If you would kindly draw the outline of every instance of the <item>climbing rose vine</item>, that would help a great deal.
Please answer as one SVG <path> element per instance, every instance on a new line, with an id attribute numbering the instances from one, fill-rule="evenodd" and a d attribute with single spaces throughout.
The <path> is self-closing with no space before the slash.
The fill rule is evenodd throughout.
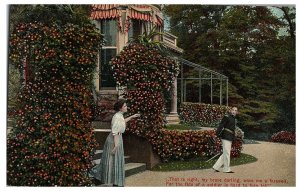
<path id="1" fill-rule="evenodd" d="M 15 186 L 81 186 L 92 185 L 87 173 L 92 166 L 92 156 L 97 145 L 91 124 L 91 114 L 92 92 L 91 87 L 99 46 L 100 36 L 93 24 L 82 27 L 71 24 L 61 26 L 56 24 L 47 25 L 40 23 L 22 23 L 17 26 L 10 36 L 10 62 L 26 73 L 26 82 L 19 96 L 16 117 L 17 122 L 7 140 L 7 184 Z"/>
<path id="2" fill-rule="evenodd" d="M 128 105 L 130 106 L 130 112 L 133 113 L 140 112 L 141 116 L 140 120 L 133 122 L 128 126 L 128 130 L 138 135 L 146 137 L 153 136 L 153 132 L 159 132 L 163 125 L 163 115 L 165 108 L 165 100 L 162 92 L 170 90 L 175 76 L 178 74 L 179 68 L 175 61 L 163 55 L 154 47 L 150 47 L 137 43 L 132 43 L 125 47 L 118 56 L 111 60 L 111 64 L 114 76 L 119 87 L 127 87 L 124 96 L 128 101 Z"/>

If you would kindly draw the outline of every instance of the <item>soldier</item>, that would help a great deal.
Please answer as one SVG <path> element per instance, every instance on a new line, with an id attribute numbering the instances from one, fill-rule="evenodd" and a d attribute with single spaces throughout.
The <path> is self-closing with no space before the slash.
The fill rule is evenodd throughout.
<path id="1" fill-rule="evenodd" d="M 236 115 L 238 111 L 237 107 L 232 107 L 229 112 L 229 115 L 225 115 L 221 121 L 218 127 L 216 132 L 217 136 L 221 138 L 223 151 L 222 155 L 219 158 L 212 168 L 215 172 L 219 172 L 219 170 L 223 165 L 223 172 L 226 173 L 234 173 L 230 168 L 230 157 L 232 141 L 233 141 L 235 137 L 236 119 Z"/>

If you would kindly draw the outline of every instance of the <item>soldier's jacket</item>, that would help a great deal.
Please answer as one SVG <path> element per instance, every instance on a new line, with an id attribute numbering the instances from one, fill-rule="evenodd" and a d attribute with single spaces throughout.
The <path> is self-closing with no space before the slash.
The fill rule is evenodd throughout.
<path id="1" fill-rule="evenodd" d="M 233 141 L 235 137 L 235 133 L 236 121 L 235 117 L 232 115 L 225 115 L 221 121 L 217 129 L 216 133 L 221 139 L 230 140 L 228 141 Z"/>

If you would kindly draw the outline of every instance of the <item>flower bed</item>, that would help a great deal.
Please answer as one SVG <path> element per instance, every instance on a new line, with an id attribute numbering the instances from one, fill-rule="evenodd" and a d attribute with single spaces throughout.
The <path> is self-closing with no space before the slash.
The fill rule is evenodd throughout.
<path id="1" fill-rule="evenodd" d="M 271 136 L 271 141 L 273 142 L 277 142 L 291 144 L 295 144 L 296 139 L 296 135 L 295 132 L 281 131 L 276 133 Z"/>
<path id="2" fill-rule="evenodd" d="M 214 130 L 204 131 L 186 131 L 166 130 L 162 130 L 155 136 L 153 136 L 150 140 L 153 146 L 153 148 L 158 154 L 161 158 L 163 162 L 166 162 L 180 160 L 185 160 L 193 158 L 202 157 L 210 157 L 215 155 L 221 151 L 221 140 L 216 137 Z M 242 148 L 242 138 L 238 138 L 233 141 L 231 153 L 231 157 L 237 157 L 241 154 Z"/>

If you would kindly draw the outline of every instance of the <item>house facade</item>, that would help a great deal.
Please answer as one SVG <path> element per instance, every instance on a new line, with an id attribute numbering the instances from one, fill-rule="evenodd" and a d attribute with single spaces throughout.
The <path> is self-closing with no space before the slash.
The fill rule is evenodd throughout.
<path id="1" fill-rule="evenodd" d="M 164 23 L 162 13 L 158 7 L 149 4 L 145 5 L 125 4 L 127 5 L 113 4 L 99 4 L 97 5 L 92 5 L 92 9 L 90 17 L 93 22 L 99 29 L 104 38 L 104 44 L 99 53 L 97 64 L 97 72 L 94 83 L 95 85 L 97 101 L 99 105 L 110 104 L 120 97 L 122 93 L 122 89 L 116 86 L 109 63 L 112 58 L 116 56 L 131 39 L 136 38 L 144 33 L 149 33 L 153 27 L 158 32 L 164 32 Z M 154 40 L 160 41 L 173 52 L 179 54 L 184 51 L 177 46 L 177 37 L 169 33 L 166 33 L 162 36 L 157 35 Z M 172 97 L 170 113 L 167 117 L 168 122 L 178 123 L 179 119 L 177 113 L 177 80 L 174 80 L 173 97 Z M 108 121 L 110 117 L 105 117 L 99 120 Z"/>

